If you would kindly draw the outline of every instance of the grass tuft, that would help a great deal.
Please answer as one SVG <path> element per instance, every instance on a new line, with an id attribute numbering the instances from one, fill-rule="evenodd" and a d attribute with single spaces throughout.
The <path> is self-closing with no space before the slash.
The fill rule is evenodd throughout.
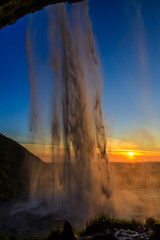
<path id="1" fill-rule="evenodd" d="M 120 229 L 120 228 L 124 229 L 137 230 L 138 228 L 143 226 L 143 223 L 140 221 L 136 220 L 132 220 L 118 219 L 112 218 L 109 216 L 103 213 L 98 216 L 94 218 L 87 222 L 86 227 L 85 229 L 82 229 L 81 233 L 80 231 L 80 236 L 84 236 L 98 233 L 102 233 L 106 232 L 107 229 L 111 229 L 115 228 Z"/>
<path id="2" fill-rule="evenodd" d="M 151 217 L 147 218 L 146 219 L 144 225 L 145 227 L 149 229 L 149 228 L 152 229 L 153 229 L 153 227 L 155 223 L 159 223 L 159 221 Z"/>

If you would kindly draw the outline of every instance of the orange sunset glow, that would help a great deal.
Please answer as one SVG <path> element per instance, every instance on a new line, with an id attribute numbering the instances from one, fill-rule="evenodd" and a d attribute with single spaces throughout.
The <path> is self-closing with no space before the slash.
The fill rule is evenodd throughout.
<path id="1" fill-rule="evenodd" d="M 116 139 L 112 139 L 108 138 L 107 140 L 108 156 L 110 162 L 156 162 L 160 161 L 160 151 L 144 149 L 137 145 L 129 142 L 124 142 Z M 28 150 L 32 152 L 46 162 L 51 162 L 52 160 L 52 152 L 53 148 L 52 145 L 48 144 L 44 145 L 40 144 L 24 144 L 22 145 L 28 149 Z M 60 147 L 60 156 L 63 162 L 64 148 Z"/>

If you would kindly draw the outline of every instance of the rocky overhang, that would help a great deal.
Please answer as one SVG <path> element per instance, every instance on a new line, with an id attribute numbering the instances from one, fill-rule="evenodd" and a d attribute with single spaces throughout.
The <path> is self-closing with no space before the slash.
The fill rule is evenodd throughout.
<path id="1" fill-rule="evenodd" d="M 68 1 L 62 0 L 0 0 L 0 30 L 8 25 L 14 24 L 16 21 L 27 14 L 34 13 L 35 11 L 43 9 L 45 6 L 53 4 L 65 2 L 72 3 L 79 2 L 83 0 L 66 0 Z"/>

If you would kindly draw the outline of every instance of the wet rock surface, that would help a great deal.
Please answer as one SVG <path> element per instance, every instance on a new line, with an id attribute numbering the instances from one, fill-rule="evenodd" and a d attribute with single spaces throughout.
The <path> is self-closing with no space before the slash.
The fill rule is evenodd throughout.
<path id="1" fill-rule="evenodd" d="M 150 239 L 147 236 L 146 232 L 140 232 L 129 230 L 121 229 L 117 230 L 119 229 L 115 229 L 115 231 L 114 236 L 119 240 L 145 240 Z"/>
<path id="2" fill-rule="evenodd" d="M 14 200 L 2 203 L 1 201 L 0 206 L 0 233 L 10 235 L 18 235 L 22 237 L 39 236 L 44 236 L 48 234 L 51 230 L 59 226 L 63 226 L 64 220 L 61 219 L 57 217 L 57 215 L 48 211 L 48 213 L 42 210 L 42 209 L 46 210 L 44 205 L 38 207 L 34 204 L 30 205 L 26 203 L 19 199 L 14 199 Z"/>
<path id="3" fill-rule="evenodd" d="M 89 236 L 88 236 L 81 238 L 77 238 L 80 240 L 117 240 L 117 239 L 114 235 L 113 233 L 107 233 L 105 234 L 97 234 Z"/>
<path id="4" fill-rule="evenodd" d="M 147 240 L 149 239 L 146 232 L 142 230 L 140 231 L 134 231 L 127 229 L 129 230 L 123 229 L 118 229 L 114 228 L 116 229 L 108 230 L 106 233 L 102 234 L 96 234 L 79 238 L 79 240 Z"/>

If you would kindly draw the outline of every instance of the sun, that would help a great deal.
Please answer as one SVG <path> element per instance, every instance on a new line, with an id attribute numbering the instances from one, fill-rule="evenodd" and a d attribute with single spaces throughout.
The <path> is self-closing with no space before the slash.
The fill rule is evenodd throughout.
<path id="1" fill-rule="evenodd" d="M 128 152 L 129 157 L 130 156 L 133 156 L 134 154 L 134 152 Z"/>

